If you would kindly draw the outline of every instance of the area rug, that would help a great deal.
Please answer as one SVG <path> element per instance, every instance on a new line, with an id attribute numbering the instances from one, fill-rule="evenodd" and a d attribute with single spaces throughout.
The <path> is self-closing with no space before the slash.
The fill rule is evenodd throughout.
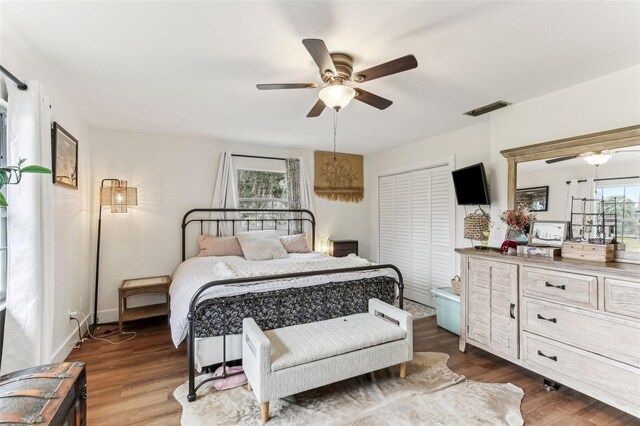
<path id="1" fill-rule="evenodd" d="M 423 318 L 430 317 L 436 314 L 436 310 L 433 308 L 410 300 L 404 299 L 404 310 L 412 314 L 414 320 Z M 397 308 L 398 302 L 396 299 L 395 305 Z"/>
<path id="2" fill-rule="evenodd" d="M 397 366 L 385 369 L 270 402 L 270 419 L 267 425 L 363 425 L 523 425 L 520 404 L 524 393 L 520 388 L 510 383 L 499 384 L 475 382 L 453 372 L 446 365 L 449 355 L 442 353 L 420 352 L 414 354 L 414 359 L 408 366 L 407 377 L 401 380 Z M 198 391 L 198 399 L 190 404 L 186 399 L 188 386 L 186 382 L 174 391 L 174 396 L 183 406 L 181 422 L 182 426 L 215 425 L 261 425 L 260 408 L 254 395 L 245 386 L 225 391 L 216 391 L 210 381 Z"/>

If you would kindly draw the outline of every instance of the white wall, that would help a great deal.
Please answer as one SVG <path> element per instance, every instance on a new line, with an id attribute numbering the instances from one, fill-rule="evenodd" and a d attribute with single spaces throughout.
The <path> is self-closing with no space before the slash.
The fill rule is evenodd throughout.
<path id="1" fill-rule="evenodd" d="M 481 124 L 368 156 L 369 171 L 367 178 L 367 192 L 371 201 L 370 209 L 371 221 L 371 256 L 377 259 L 377 175 L 382 170 L 392 168 L 410 168 L 412 164 L 431 161 L 454 154 L 456 168 L 483 161 L 488 173 L 492 203 L 492 217 L 497 218 L 500 212 L 507 207 L 507 162 L 499 151 L 510 148 L 639 124 L 640 120 L 640 65 L 610 74 L 524 102 L 515 104 L 492 113 Z M 470 241 L 462 238 L 464 210 L 458 206 L 456 216 L 456 243 L 458 247 L 470 245 Z"/>
<path id="2" fill-rule="evenodd" d="M 640 124 L 640 65 L 638 65 L 542 96 L 526 102 L 515 104 L 491 114 L 490 121 L 490 147 L 491 165 L 496 171 L 491 180 L 496 189 L 493 204 L 494 211 L 506 208 L 507 200 L 507 162 L 499 152 L 505 149 L 634 125 Z"/>
<path id="3" fill-rule="evenodd" d="M 123 279 L 166 274 L 171 275 L 181 260 L 181 219 L 187 210 L 198 207 L 210 207 L 221 152 L 229 149 L 232 153 L 282 157 L 303 157 L 308 167 L 308 173 L 313 181 L 313 152 L 308 150 L 276 148 L 224 142 L 215 140 L 119 131 L 91 128 L 91 166 L 93 173 L 93 185 L 92 204 L 97 206 L 100 181 L 105 178 L 119 178 L 138 188 L 138 206 L 129 210 L 129 214 L 110 214 L 108 208 L 103 210 L 99 303 L 99 316 L 102 322 L 117 320 L 118 287 Z M 369 213 L 368 202 L 354 203 L 335 202 L 314 197 L 314 211 L 317 221 L 317 240 L 325 238 L 352 238 L 362 241 L 362 255 L 368 255 Z M 92 244 L 95 244 L 97 209 L 93 216 Z M 142 302 L 133 300 L 133 304 Z"/>
<path id="4" fill-rule="evenodd" d="M 77 114 L 82 105 L 76 105 L 61 92 L 57 83 L 61 75 L 44 65 L 16 35 L 4 21 L 1 36 L 2 49 L 1 64 L 23 80 L 37 80 L 41 82 L 45 92 L 50 97 L 52 119 L 60 124 L 79 140 L 79 191 L 53 185 L 54 219 L 55 258 L 54 271 L 54 298 L 53 303 L 54 315 L 53 334 L 51 338 L 51 361 L 62 361 L 68 354 L 77 340 L 77 323 L 69 320 L 69 311 L 81 311 L 88 314 L 91 292 L 89 244 L 90 208 L 88 201 L 92 179 L 89 164 L 90 155 L 89 130 L 84 120 Z"/>

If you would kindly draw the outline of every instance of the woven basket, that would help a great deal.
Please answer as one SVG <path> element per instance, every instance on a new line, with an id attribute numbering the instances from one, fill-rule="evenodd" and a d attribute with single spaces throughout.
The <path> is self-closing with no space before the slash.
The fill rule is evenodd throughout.
<path id="1" fill-rule="evenodd" d="M 461 291 L 461 281 L 460 277 L 456 275 L 452 280 L 451 278 L 451 283 L 452 287 L 456 294 L 460 295 Z"/>
<path id="2" fill-rule="evenodd" d="M 483 233 L 489 231 L 489 220 L 486 215 L 478 210 L 475 212 L 467 215 L 464 219 L 464 238 L 468 239 L 477 240 L 482 240 L 486 239 Z"/>

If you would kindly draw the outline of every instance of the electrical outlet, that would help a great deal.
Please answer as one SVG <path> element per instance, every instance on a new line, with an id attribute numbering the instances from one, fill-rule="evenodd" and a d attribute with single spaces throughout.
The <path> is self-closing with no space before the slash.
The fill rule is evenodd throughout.
<path id="1" fill-rule="evenodd" d="M 78 316 L 79 316 L 79 312 L 77 311 L 68 311 L 69 318 L 70 320 L 76 318 L 74 319 L 79 319 Z"/>

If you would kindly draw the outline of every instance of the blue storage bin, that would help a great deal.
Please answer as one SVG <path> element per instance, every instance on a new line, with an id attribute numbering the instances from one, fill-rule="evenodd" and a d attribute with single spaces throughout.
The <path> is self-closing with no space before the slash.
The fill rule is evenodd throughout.
<path id="1" fill-rule="evenodd" d="M 432 293 L 435 297 L 436 303 L 436 307 L 437 325 L 455 334 L 460 335 L 460 298 L 451 287 L 432 289 Z"/>

